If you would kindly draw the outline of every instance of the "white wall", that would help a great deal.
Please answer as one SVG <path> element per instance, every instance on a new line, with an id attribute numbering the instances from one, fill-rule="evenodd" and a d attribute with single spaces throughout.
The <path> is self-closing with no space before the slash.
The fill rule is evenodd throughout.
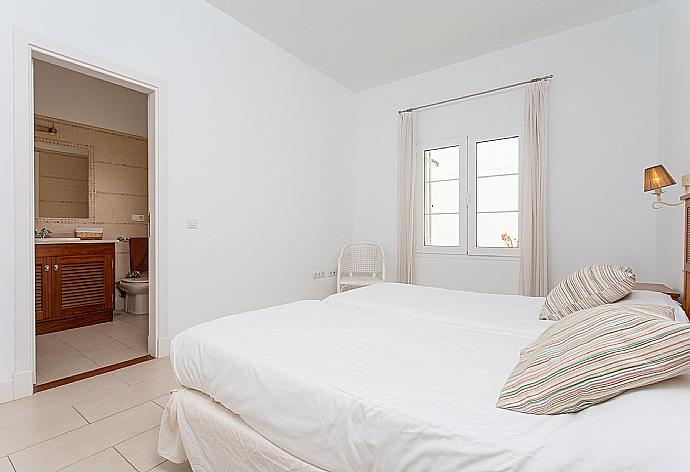
<path id="1" fill-rule="evenodd" d="M 352 93 L 201 0 L 139 2 L 131 0 L 94 8 L 81 1 L 0 1 L 0 219 L 13 222 L 12 152 L 12 28 L 23 30 L 167 82 L 168 88 L 168 170 L 167 193 L 169 254 L 163 254 L 169 265 L 169 333 L 171 337 L 188 326 L 223 315 L 302 298 L 320 298 L 334 291 L 334 279 L 311 280 L 312 271 L 333 269 L 341 245 L 351 237 L 352 156 L 354 99 Z M 13 240 L 8 236 L 0 240 L 0 384 L 12 374 Z M 199 230 L 184 229 L 186 215 L 199 218 Z M 12 235 L 12 223 L 3 230 Z"/>
<path id="2" fill-rule="evenodd" d="M 658 145 L 659 153 L 658 162 L 662 163 L 680 185 L 668 189 L 664 199 L 674 202 L 683 191 L 680 182 L 681 175 L 690 174 L 690 141 L 688 137 L 690 130 L 690 62 L 687 57 L 690 46 L 690 2 L 686 0 L 661 0 L 659 7 L 659 102 Z M 666 207 L 656 211 L 657 227 L 656 276 L 658 280 L 676 289 L 682 289 L 683 251 L 683 207 L 670 208 Z"/>
<path id="3" fill-rule="evenodd" d="M 44 62 L 36 60 L 34 64 L 34 110 L 37 114 L 141 136 L 147 136 L 147 95 L 139 92 Z"/>
<path id="4" fill-rule="evenodd" d="M 397 110 L 552 73 L 550 116 L 550 285 L 581 265 L 606 262 L 632 265 L 640 280 L 653 280 L 655 273 L 655 213 L 649 208 L 651 197 L 642 193 L 642 169 L 656 161 L 657 143 L 657 6 L 652 6 L 392 83 L 357 94 L 356 102 L 355 161 L 355 239 L 382 241 L 386 250 L 390 273 L 396 274 L 397 166 Z M 450 259 L 422 260 L 422 269 L 444 275 L 445 285 L 474 290 L 513 292 L 517 289 L 517 264 L 499 261 L 479 262 L 460 258 Z"/>

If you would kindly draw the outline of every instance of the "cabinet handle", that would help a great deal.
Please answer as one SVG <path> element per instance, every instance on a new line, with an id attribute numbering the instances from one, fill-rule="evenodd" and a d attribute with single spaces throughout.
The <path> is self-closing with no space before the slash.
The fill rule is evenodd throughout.
<path id="1" fill-rule="evenodd" d="M 59 267 L 59 265 L 57 264 L 54 265 L 54 270 L 57 271 L 58 271 Z"/>
<path id="2" fill-rule="evenodd" d="M 50 271 L 50 265 L 48 264 L 47 263 L 44 267 L 45 271 L 48 272 Z"/>

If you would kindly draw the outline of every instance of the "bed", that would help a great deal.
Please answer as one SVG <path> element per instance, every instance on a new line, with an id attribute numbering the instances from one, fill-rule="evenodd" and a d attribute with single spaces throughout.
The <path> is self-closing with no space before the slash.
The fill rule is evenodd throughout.
<path id="1" fill-rule="evenodd" d="M 175 463 L 189 460 L 194 470 L 213 471 L 522 471 L 684 471 L 690 463 L 690 449 L 684 447 L 685 429 L 690 423 L 690 374 L 630 392 L 579 413 L 553 416 L 528 415 L 495 408 L 497 396 L 518 358 L 519 351 L 537 337 L 551 322 L 537 320 L 543 299 L 506 295 L 493 295 L 387 283 L 334 295 L 322 301 L 302 301 L 215 320 L 186 330 L 174 339 L 171 350 L 172 367 L 183 388 L 173 393 L 164 411 L 158 453 Z M 633 292 L 634 303 L 659 301 L 677 307 L 677 318 L 687 320 L 684 313 L 668 296 Z"/>

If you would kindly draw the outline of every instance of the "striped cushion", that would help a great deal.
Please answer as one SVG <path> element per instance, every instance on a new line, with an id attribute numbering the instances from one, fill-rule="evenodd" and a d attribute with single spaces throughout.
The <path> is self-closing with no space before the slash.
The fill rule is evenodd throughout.
<path id="1" fill-rule="evenodd" d="M 544 319 L 556 321 L 574 312 L 614 302 L 624 297 L 632 291 L 635 283 L 635 275 L 630 267 L 625 267 L 610 265 L 595 265 L 580 269 L 564 278 L 547 296 L 540 313 L 540 319 Z"/>
<path id="2" fill-rule="evenodd" d="M 511 374 L 501 392 L 496 406 L 502 408 L 532 414 L 555 414 L 576 412 L 616 396 L 627 390 L 658 382 L 681 374 L 690 368 L 690 324 L 667 320 L 666 308 L 646 305 L 617 305 L 606 305 L 577 312 L 554 324 L 521 353 L 519 362 Z"/>

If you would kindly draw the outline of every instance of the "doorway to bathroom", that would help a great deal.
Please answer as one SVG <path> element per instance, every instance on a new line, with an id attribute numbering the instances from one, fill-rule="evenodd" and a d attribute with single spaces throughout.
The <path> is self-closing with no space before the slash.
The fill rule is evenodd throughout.
<path id="1" fill-rule="evenodd" d="M 146 94 L 34 58 L 34 118 L 35 306 L 36 389 L 40 390 L 125 364 L 148 360 L 149 307 L 148 108 Z"/>
<path id="2" fill-rule="evenodd" d="M 159 296 L 165 289 L 158 248 L 164 245 L 160 231 L 159 194 L 161 107 L 165 107 L 164 84 L 20 32 L 15 32 L 15 196 L 17 214 L 15 228 L 15 352 L 14 398 L 168 354 L 167 323 L 159 319 Z M 32 231 L 34 237 L 25 241 Z"/>

